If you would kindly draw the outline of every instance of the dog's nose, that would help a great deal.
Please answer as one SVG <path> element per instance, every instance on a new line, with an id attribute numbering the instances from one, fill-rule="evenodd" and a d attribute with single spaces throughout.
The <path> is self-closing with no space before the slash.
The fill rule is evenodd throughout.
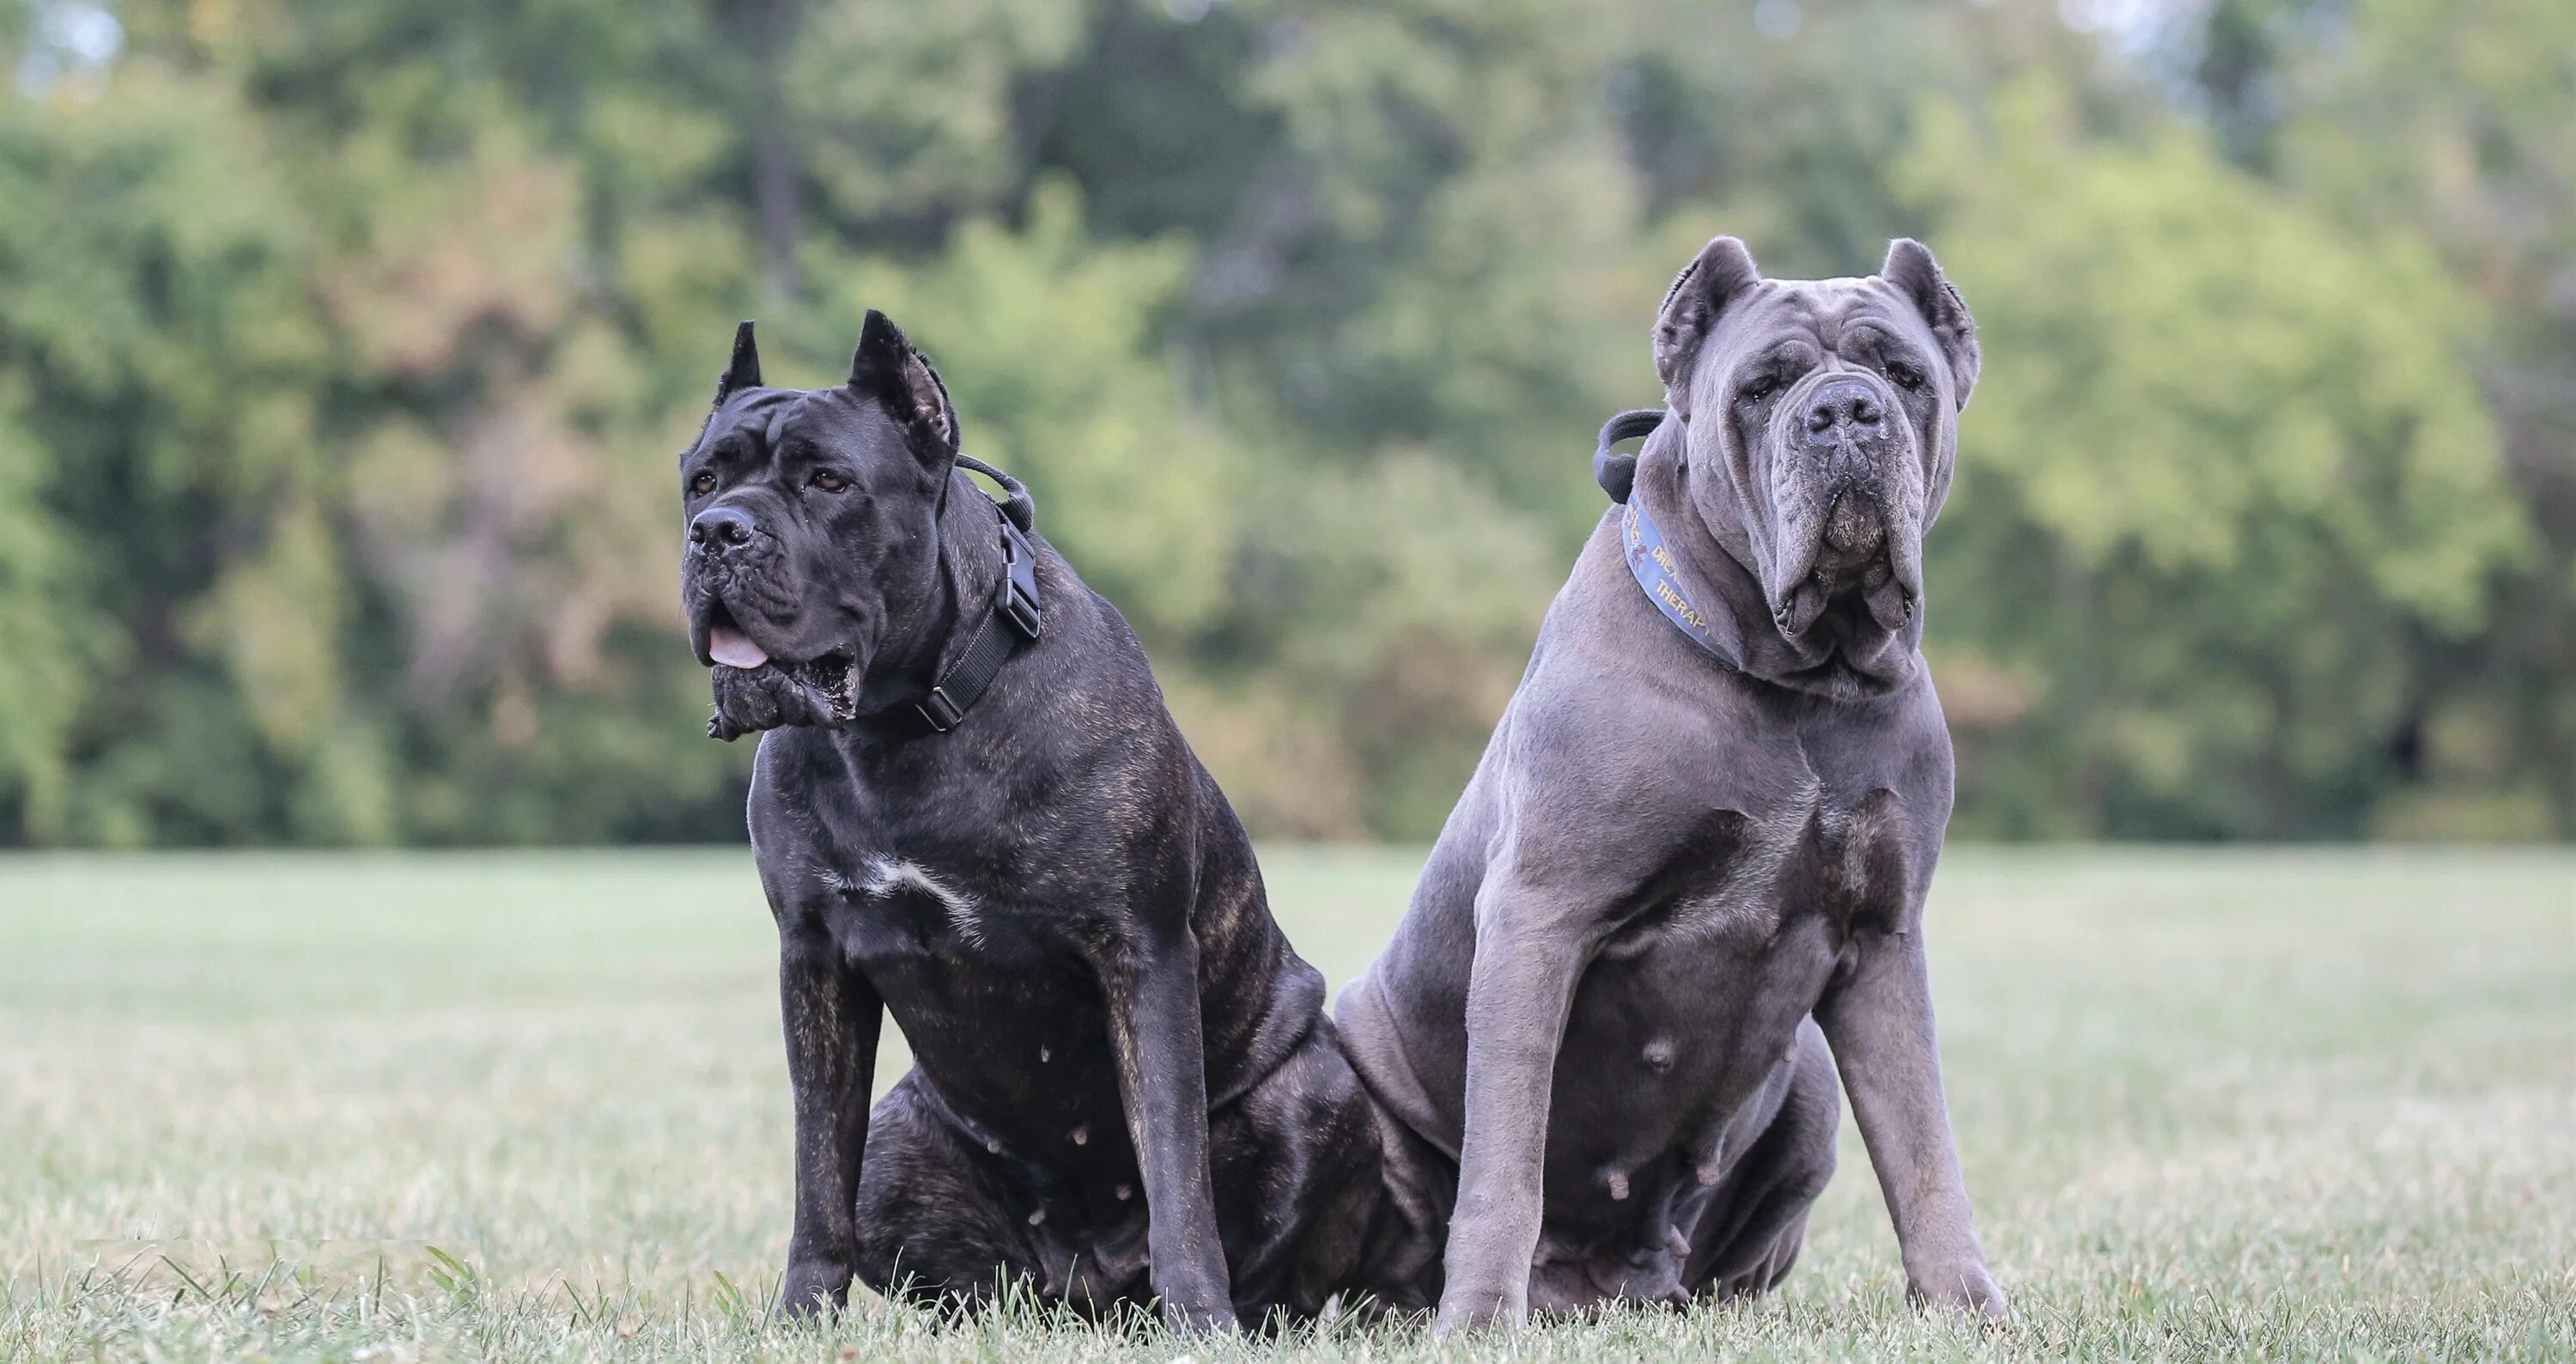
<path id="1" fill-rule="evenodd" d="M 1869 385 L 1855 377 L 1826 382 L 1813 396 L 1806 420 L 1808 430 L 1815 435 L 1824 435 L 1839 427 L 1876 428 L 1883 419 L 1883 409 Z"/>
<path id="2" fill-rule="evenodd" d="M 719 505 L 699 513 L 690 523 L 689 534 L 693 544 L 717 551 L 750 543 L 756 526 L 750 514 L 737 507 Z"/>

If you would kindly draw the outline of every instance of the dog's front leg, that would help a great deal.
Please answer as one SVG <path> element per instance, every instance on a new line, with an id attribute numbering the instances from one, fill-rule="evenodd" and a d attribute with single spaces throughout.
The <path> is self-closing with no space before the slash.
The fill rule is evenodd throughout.
<path id="1" fill-rule="evenodd" d="M 854 1274 L 858 1250 L 855 1208 L 869 1119 L 869 1101 L 882 1016 L 879 995 L 849 963 L 818 919 L 791 909 L 780 914 L 780 979 L 782 1015 L 794 1109 L 794 1218 L 780 1311 L 785 1316 L 835 1312 L 843 1305 Z"/>
<path id="2" fill-rule="evenodd" d="M 1217 1227 L 1209 1166 L 1207 1094 L 1195 941 L 1185 927 L 1139 944 L 1122 966 L 1107 973 L 1111 1038 L 1130 1136 L 1140 1162 L 1147 1204 L 1150 1275 L 1166 1324 L 1177 1330 L 1234 1330 L 1237 1325 L 1225 1255 Z"/>
<path id="3" fill-rule="evenodd" d="M 1891 1215 L 1912 1294 L 1919 1301 L 1968 1309 L 1996 1319 L 2007 1315 L 2005 1300 L 1989 1273 L 1977 1239 L 1945 1103 L 1925 957 L 1919 931 L 1864 940 L 1850 976 L 1821 1001 L 1816 1014 L 1828 1040 Z"/>
<path id="4" fill-rule="evenodd" d="M 1540 890 L 1497 869 L 1480 888 L 1476 904 L 1476 939 L 1466 1011 L 1467 1041 L 1460 1185 L 1445 1254 L 1445 1284 L 1436 1325 L 1440 1335 L 1525 1321 L 1531 1267 L 1541 1229 L 1544 1163 L 1553 1071 L 1577 980 L 1588 960 L 1590 938 Z"/>

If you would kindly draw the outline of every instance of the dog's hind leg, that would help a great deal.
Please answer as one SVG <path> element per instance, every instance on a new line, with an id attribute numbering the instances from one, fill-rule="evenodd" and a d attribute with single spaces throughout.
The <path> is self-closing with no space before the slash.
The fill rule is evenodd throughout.
<path id="1" fill-rule="evenodd" d="M 1319 1018 L 1304 1044 L 1263 1081 L 1210 1119 L 1210 1165 L 1238 1316 L 1246 1327 L 1313 1320 L 1336 1292 L 1356 1299 L 1363 1290 L 1363 1271 L 1387 1196 L 1378 1120 L 1359 1081 L 1340 1051 L 1329 1020 Z"/>
<path id="2" fill-rule="evenodd" d="M 1724 1298 L 1759 1294 L 1777 1285 L 1787 1274 L 1801 1251 L 1808 1212 L 1834 1173 L 1841 1101 L 1832 1058 L 1817 1024 L 1811 1019 L 1800 1022 L 1787 1092 L 1776 1115 L 1726 1175 L 1724 1183 L 1699 1220 L 1683 1282 L 1694 1293 Z"/>
<path id="3" fill-rule="evenodd" d="M 1028 1234 L 1026 1200 L 1004 1181 L 986 1156 L 920 1092 L 918 1071 L 905 1076 L 874 1108 L 857 1202 L 858 1278 L 875 1292 L 923 1304 L 979 1310 L 994 1301 L 1006 1284 L 1035 1298 L 1047 1285 L 1047 1276 Z"/>

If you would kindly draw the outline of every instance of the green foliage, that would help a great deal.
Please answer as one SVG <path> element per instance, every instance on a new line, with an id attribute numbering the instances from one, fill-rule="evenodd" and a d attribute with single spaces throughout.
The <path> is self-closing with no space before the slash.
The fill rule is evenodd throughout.
<path id="1" fill-rule="evenodd" d="M 337 700 L 339 589 L 328 531 L 313 519 L 327 477 L 313 439 L 318 404 L 332 374 L 306 279 L 311 245 L 294 223 L 263 210 L 283 192 L 257 146 L 232 133 L 241 107 L 219 84 L 179 78 L 144 83 L 127 98 L 78 108 L 16 103 L 0 128 L 0 297 L 0 391 L 11 436 L 8 573 L 0 601 L 23 629 L 7 650 L 13 714 L 7 732 L 28 835 L 110 841 L 156 836 L 153 803 L 196 837 L 258 833 L 266 791 L 184 785 L 212 774 L 127 759 L 138 743 L 186 750 L 209 738 L 259 767 L 293 765 Z"/>
<path id="2" fill-rule="evenodd" d="M 1135 622 L 1193 739 L 1257 829 L 1319 837 L 1424 836 L 1437 827 L 1517 676 L 1546 597 L 1602 508 L 1581 456 L 1601 415 L 1654 397 L 1645 335 L 1664 282 L 1712 231 L 1736 231 L 1782 273 L 1858 273 L 1900 231 L 1932 240 L 1985 321 L 1987 378 L 1966 417 L 1960 487 L 1934 541 L 1934 653 L 1963 757 L 1962 828 L 2012 835 L 2565 835 L 2576 818 L 2576 322 L 2563 288 L 2576 247 L 2566 126 L 2576 110 L 2576 17 L 2540 0 L 2465 12 L 2427 0 L 2226 0 L 2112 54 L 2040 2 L 1752 6 L 991 0 L 920 8 L 767 0 L 565 0 L 496 9 L 404 0 L 43 0 L 0 20 L 0 349 L 0 841 L 97 844 L 573 841 L 736 837 L 748 754 L 699 739 L 705 681 L 679 644 L 669 458 L 694 430 L 731 321 L 759 316 L 782 378 L 828 383 L 868 306 L 894 314 L 944 367 L 973 450 L 1031 481 L 1045 530 Z"/>
<path id="3" fill-rule="evenodd" d="M 917 321 L 914 338 L 943 370 L 975 454 L 1027 481 L 1041 509 L 1043 532 L 1149 637 L 1169 638 L 1203 623 L 1221 606 L 1240 504 L 1236 452 L 1221 435 L 1187 413 L 1153 353 L 1152 322 L 1187 282 L 1190 258 L 1181 242 L 1096 243 L 1086 240 L 1078 195 L 1063 181 L 1041 185 L 1017 234 L 991 218 L 962 223 L 939 258 L 921 265 L 873 259 L 844 272 L 841 314 L 854 319 L 871 306 Z"/>
<path id="4" fill-rule="evenodd" d="M 2275 174 L 2302 193 L 2366 229 L 2422 232 L 2441 250 L 2452 275 L 2485 305 L 2491 328 L 2471 352 L 2483 400 L 2498 424 L 2514 490 L 2536 528 L 2537 549 L 2506 582 L 2487 612 L 2488 630 L 2436 656 L 2437 675 L 2426 689 L 2423 754 L 2412 784 L 2386 801 L 2379 821 L 2389 833 L 2471 836 L 2501 830 L 2533 834 L 2576 828 L 2576 590 L 2576 290 L 2576 138 L 2576 9 L 2546 0 L 2517 0 L 2480 7 L 2471 23 L 2454 7 L 2423 0 L 2372 0 L 2353 6 L 2340 50 L 2312 46 L 2283 53 L 2276 80 L 2298 96 L 2282 104 Z"/>
<path id="5" fill-rule="evenodd" d="M 1968 805 L 1996 831 L 2086 833 L 2113 827 L 2205 837 L 2253 827 L 2306 835 L 2355 833 L 2389 777 L 2387 745 L 2424 694 L 2427 647 L 2485 630 L 2496 578 L 2521 559 L 2526 529 L 2466 361 L 2479 313 L 2418 242 L 2351 234 L 2225 166 L 2194 135 L 2170 129 L 2133 148 L 2078 143 L 2055 91 L 2028 83 L 2003 91 L 1984 139 L 1953 118 L 1932 123 L 1922 164 L 1947 168 L 1924 192 L 1943 201 L 1951 271 L 1977 310 L 1990 365 L 1969 410 L 1959 489 L 1935 546 L 1945 620 L 1934 631 L 1976 673 L 1996 670 L 2031 681 L 2025 713 L 1985 717 Z"/>

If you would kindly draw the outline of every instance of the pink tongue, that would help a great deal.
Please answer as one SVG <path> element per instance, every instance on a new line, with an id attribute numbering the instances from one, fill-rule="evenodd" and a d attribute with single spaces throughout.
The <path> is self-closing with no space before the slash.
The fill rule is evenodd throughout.
<path id="1" fill-rule="evenodd" d="M 739 631 L 726 627 L 717 627 L 710 632 L 709 651 L 714 661 L 723 665 L 744 670 L 756 669 L 769 661 L 766 653 Z"/>

